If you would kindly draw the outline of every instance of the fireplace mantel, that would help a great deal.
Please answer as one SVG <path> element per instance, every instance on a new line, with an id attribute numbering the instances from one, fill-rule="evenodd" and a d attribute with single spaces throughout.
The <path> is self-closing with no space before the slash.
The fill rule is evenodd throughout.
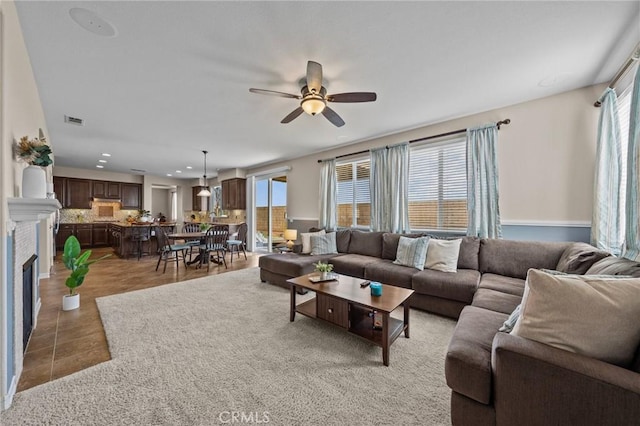
<path id="1" fill-rule="evenodd" d="M 49 215 L 62 207 L 58 200 L 54 199 L 19 198 L 8 198 L 8 203 L 10 219 L 15 222 L 37 222 L 50 216 Z"/>

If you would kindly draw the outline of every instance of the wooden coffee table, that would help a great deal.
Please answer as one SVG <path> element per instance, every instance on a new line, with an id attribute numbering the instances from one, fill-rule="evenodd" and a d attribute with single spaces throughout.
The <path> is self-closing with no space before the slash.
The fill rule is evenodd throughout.
<path id="1" fill-rule="evenodd" d="M 382 296 L 371 296 L 369 287 L 362 288 L 360 284 L 365 280 L 337 274 L 337 280 L 318 283 L 312 283 L 308 278 L 318 273 L 312 273 L 287 280 L 290 286 L 291 299 L 290 312 L 290 321 L 294 321 L 296 312 L 306 316 L 326 321 L 379 346 L 382 347 L 384 365 L 389 366 L 389 348 L 402 332 L 409 339 L 409 299 L 414 290 L 383 284 Z M 296 291 L 306 289 L 316 293 L 316 297 L 296 305 Z M 382 316 L 381 328 L 374 328 L 373 319 L 370 315 L 374 310 Z M 404 312 L 404 320 L 393 318 L 389 314 L 402 305 Z"/>

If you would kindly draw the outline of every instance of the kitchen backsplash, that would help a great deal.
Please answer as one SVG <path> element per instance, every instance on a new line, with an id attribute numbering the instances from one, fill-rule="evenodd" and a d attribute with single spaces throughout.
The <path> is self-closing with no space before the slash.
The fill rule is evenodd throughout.
<path id="1" fill-rule="evenodd" d="M 60 210 L 60 223 L 101 222 L 125 222 L 128 215 L 135 216 L 139 215 L 137 210 L 119 210 L 114 209 L 112 217 L 99 216 L 97 205 L 94 209 L 64 209 Z"/>

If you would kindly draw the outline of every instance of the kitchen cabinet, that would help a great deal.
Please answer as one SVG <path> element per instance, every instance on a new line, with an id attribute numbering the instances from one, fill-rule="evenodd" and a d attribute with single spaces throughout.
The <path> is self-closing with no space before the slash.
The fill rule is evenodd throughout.
<path id="1" fill-rule="evenodd" d="M 56 198 L 60 203 L 62 207 L 65 207 L 66 193 L 66 178 L 54 176 L 53 178 L 54 192 L 56 194 Z"/>
<path id="2" fill-rule="evenodd" d="M 92 243 L 93 224 L 60 224 L 58 232 L 56 236 L 56 248 L 59 250 L 63 250 L 66 239 L 72 235 L 76 236 L 82 248 L 87 248 L 92 247 L 93 241 Z M 107 224 L 99 224 L 103 226 Z"/>
<path id="3" fill-rule="evenodd" d="M 197 194 L 201 191 L 202 187 L 200 186 L 192 187 L 192 210 L 199 211 L 205 211 L 209 210 L 209 201 L 210 197 L 199 197 Z"/>
<path id="4" fill-rule="evenodd" d="M 82 179 L 66 178 L 66 186 L 65 203 L 62 207 L 78 209 L 91 209 L 92 187 L 92 181 L 87 179 Z"/>
<path id="5" fill-rule="evenodd" d="M 97 198 L 112 199 L 120 199 L 121 195 L 121 183 L 117 182 L 101 181 L 93 181 L 92 185 L 92 189 L 93 197 Z"/>
<path id="6" fill-rule="evenodd" d="M 246 179 L 242 178 L 235 178 L 223 181 L 222 182 L 222 206 L 223 210 L 246 210 Z"/>
<path id="7" fill-rule="evenodd" d="M 92 238 L 91 247 L 105 247 L 109 246 L 109 239 L 108 224 L 100 224 L 92 223 Z"/>
<path id="8" fill-rule="evenodd" d="M 142 185 L 138 184 L 122 183 L 121 186 L 121 195 L 122 209 L 131 210 L 140 210 L 142 207 Z"/>

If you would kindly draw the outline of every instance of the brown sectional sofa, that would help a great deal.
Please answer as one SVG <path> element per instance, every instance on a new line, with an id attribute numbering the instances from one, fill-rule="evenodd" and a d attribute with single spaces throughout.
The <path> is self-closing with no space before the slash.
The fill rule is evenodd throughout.
<path id="1" fill-rule="evenodd" d="M 497 331 L 522 299 L 527 272 L 530 268 L 555 270 L 563 253 L 572 243 L 517 241 L 462 237 L 457 273 L 448 273 L 426 269 L 422 271 L 412 268 L 393 264 L 400 235 L 343 230 L 336 234 L 338 254 L 316 256 L 291 254 L 261 256 L 259 263 L 262 280 L 285 286 L 287 279 L 314 271 L 313 263 L 322 260 L 333 264 L 335 272 L 414 289 L 410 306 L 458 319 L 445 360 L 446 382 L 452 390 L 451 416 L 453 425 L 545 425 L 554 424 L 607 425 L 640 424 L 640 347 L 631 368 L 627 369 L 502 332 Z M 605 273 L 640 276 L 640 263 L 607 257 Z"/>

